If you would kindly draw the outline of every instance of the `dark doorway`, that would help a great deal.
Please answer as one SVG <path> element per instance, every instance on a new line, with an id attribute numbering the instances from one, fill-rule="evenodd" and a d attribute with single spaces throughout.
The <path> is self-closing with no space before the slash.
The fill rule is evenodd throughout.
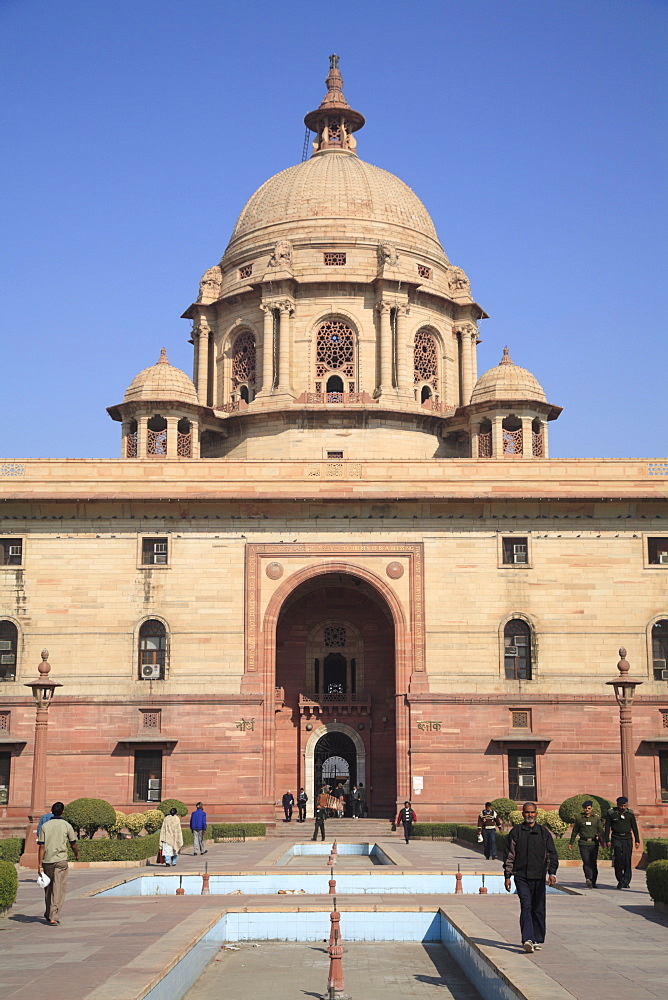
<path id="1" fill-rule="evenodd" d="M 316 745 L 314 756 L 314 786 L 313 790 L 314 800 L 321 791 L 323 784 L 328 784 L 333 792 L 337 784 L 341 781 L 347 796 L 353 784 L 357 784 L 357 758 L 354 743 L 348 736 L 339 732 L 329 732 L 322 737 Z"/>
<path id="2" fill-rule="evenodd" d="M 347 692 L 346 679 L 346 672 L 347 662 L 345 657 L 339 653 L 329 653 L 324 660 L 324 685 L 323 683 L 324 692 L 331 694 Z"/>

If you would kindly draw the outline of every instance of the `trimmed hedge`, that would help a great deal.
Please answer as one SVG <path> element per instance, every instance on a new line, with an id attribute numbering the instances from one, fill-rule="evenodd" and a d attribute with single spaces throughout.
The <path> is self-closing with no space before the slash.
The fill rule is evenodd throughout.
<path id="1" fill-rule="evenodd" d="M 17 837 L 11 837 L 0 840 L 0 859 L 15 864 L 19 863 L 20 858 L 23 852 L 24 839 Z"/>
<path id="2" fill-rule="evenodd" d="M 175 798 L 170 798 L 162 801 L 157 808 L 162 812 L 165 816 L 169 814 L 172 808 L 176 808 L 178 817 L 183 817 L 187 815 L 188 809 L 185 803 Z"/>
<path id="3" fill-rule="evenodd" d="M 209 825 L 207 836 L 215 840 L 226 836 L 231 831 L 243 830 L 246 837 L 266 837 L 266 826 L 264 823 L 242 822 L 240 823 L 216 823 Z"/>
<path id="4" fill-rule="evenodd" d="M 159 833 L 124 840 L 102 839 L 78 840 L 79 860 L 83 862 L 116 861 L 145 860 L 153 856 L 157 856 L 159 844 Z M 184 847 L 193 845 L 193 837 L 191 830 L 183 829 Z M 68 845 L 68 857 L 71 862 L 74 858 L 72 848 Z"/>
<path id="5" fill-rule="evenodd" d="M 16 869 L 13 863 L 4 860 L 0 860 L 0 910 L 6 909 L 12 906 L 16 899 L 18 888 L 18 877 Z"/>
<path id="6" fill-rule="evenodd" d="M 668 860 L 668 839 L 661 838 L 647 839 L 644 845 L 648 864 L 660 860 Z"/>
<path id="7" fill-rule="evenodd" d="M 647 889 L 652 899 L 658 902 L 668 904 L 668 859 L 664 859 L 654 861 L 647 866 L 646 874 Z"/>
<path id="8" fill-rule="evenodd" d="M 116 822 L 116 813 L 112 806 L 104 800 L 84 797 L 73 801 L 65 806 L 63 817 L 81 836 L 81 831 L 84 831 L 84 835 L 92 839 L 99 828 L 110 830 Z"/>
<path id="9" fill-rule="evenodd" d="M 428 838 L 433 837 L 447 838 L 448 837 L 452 838 L 456 836 L 457 824 L 451 823 L 435 823 L 427 822 L 421 823 L 413 823 L 411 836 Z"/>
<path id="10" fill-rule="evenodd" d="M 569 850 L 569 838 L 560 838 L 554 837 L 555 846 L 559 860 L 577 860 L 581 857 L 575 844 L 572 851 Z M 477 828 L 470 826 L 458 826 L 457 831 L 457 839 L 473 844 L 478 846 L 477 835 Z M 497 831 L 497 852 L 500 857 L 504 853 L 508 834 Z M 611 849 L 599 847 L 599 860 L 610 860 L 612 856 Z"/>
<path id="11" fill-rule="evenodd" d="M 508 822 L 510 813 L 518 808 L 518 805 L 515 801 L 508 798 L 499 797 L 491 801 L 491 807 L 496 811 L 503 822 Z"/>
<path id="12" fill-rule="evenodd" d="M 592 810 L 593 814 L 605 820 L 608 811 L 613 807 L 614 803 L 608 799 L 588 793 L 582 793 L 570 797 L 562 802 L 558 810 L 560 818 L 566 823 L 571 824 L 582 814 L 582 803 L 588 800 L 592 800 Z"/>

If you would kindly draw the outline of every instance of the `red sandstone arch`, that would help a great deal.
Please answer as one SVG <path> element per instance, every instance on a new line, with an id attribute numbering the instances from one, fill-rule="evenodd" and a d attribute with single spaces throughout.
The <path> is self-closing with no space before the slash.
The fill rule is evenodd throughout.
<path id="1" fill-rule="evenodd" d="M 284 580 L 269 600 L 257 638 L 258 644 L 256 661 L 261 687 L 264 694 L 263 757 L 263 795 L 273 801 L 274 794 L 275 746 L 274 730 L 276 658 L 276 631 L 281 610 L 288 596 L 302 584 L 317 577 L 335 573 L 358 577 L 368 583 L 383 599 L 391 614 L 395 631 L 396 762 L 397 796 L 400 801 L 410 797 L 409 742 L 409 723 L 406 696 L 412 672 L 415 667 L 414 647 L 402 605 L 393 589 L 377 574 L 350 560 L 325 559 L 296 571 Z"/>

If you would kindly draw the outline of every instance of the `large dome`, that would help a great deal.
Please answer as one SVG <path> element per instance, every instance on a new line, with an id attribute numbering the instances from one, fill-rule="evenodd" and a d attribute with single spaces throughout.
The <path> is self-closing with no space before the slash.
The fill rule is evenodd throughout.
<path id="1" fill-rule="evenodd" d="M 390 172 L 359 159 L 356 154 L 345 151 L 329 150 L 316 154 L 307 161 L 283 170 L 263 184 L 249 200 L 240 215 L 231 238 L 230 245 L 253 233 L 259 237 L 272 227 L 285 228 L 286 224 L 304 221 L 312 225 L 315 219 L 337 224 L 349 220 L 363 224 L 378 223 L 385 229 L 399 227 L 405 231 L 405 238 L 409 240 L 417 234 L 428 241 L 432 253 L 443 253 L 432 221 L 423 203 L 406 184 Z"/>

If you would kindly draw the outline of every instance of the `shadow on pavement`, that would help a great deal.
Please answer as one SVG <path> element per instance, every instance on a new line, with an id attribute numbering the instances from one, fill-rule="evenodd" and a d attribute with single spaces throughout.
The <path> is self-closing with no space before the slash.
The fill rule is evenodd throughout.
<path id="1" fill-rule="evenodd" d="M 619 908 L 628 912 L 645 918 L 645 919 L 663 926 L 668 926 L 668 915 L 657 912 L 652 905 L 623 905 Z"/>

